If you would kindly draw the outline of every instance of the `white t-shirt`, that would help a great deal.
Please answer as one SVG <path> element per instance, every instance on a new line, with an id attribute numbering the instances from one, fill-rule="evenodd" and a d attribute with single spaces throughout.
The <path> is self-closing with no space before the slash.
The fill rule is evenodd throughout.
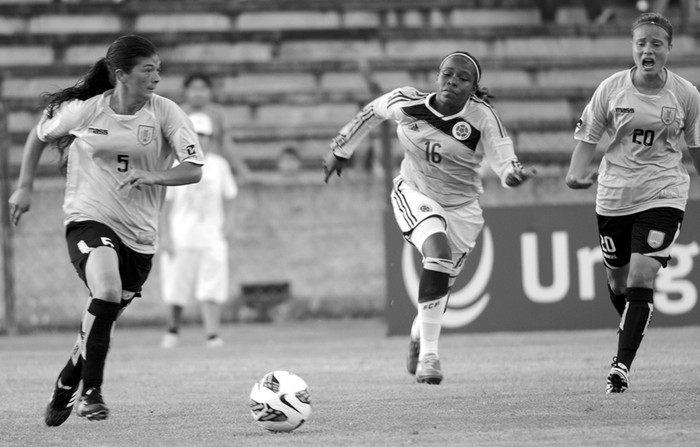
<path id="1" fill-rule="evenodd" d="M 203 167 L 201 180 L 197 183 L 193 184 L 169 187 L 166 194 L 166 199 L 171 205 L 171 210 L 168 217 L 168 222 L 173 245 L 175 249 L 182 248 L 205 248 L 225 243 L 224 229 L 225 215 L 224 200 L 231 199 L 237 195 L 238 191 L 230 166 L 224 158 L 214 153 L 206 153 L 205 158 L 206 163 Z"/>
<path id="2" fill-rule="evenodd" d="M 607 133 L 611 140 L 599 168 L 596 207 L 597 214 L 609 216 L 626 215 L 658 207 L 670 207 L 684 210 L 688 199 L 689 175 L 682 161 L 682 139 L 688 147 L 700 148 L 700 93 L 690 82 L 667 70 L 667 79 L 663 88 L 655 95 L 641 94 L 632 83 L 632 76 L 635 68 L 618 72 L 602 82 L 585 108 L 575 131 L 575 139 L 594 144 L 599 142 L 603 134 Z"/>
<path id="3" fill-rule="evenodd" d="M 117 190 L 117 185 L 131 168 L 149 171 L 167 170 L 175 160 L 203 165 L 204 157 L 191 121 L 175 102 L 155 94 L 133 115 L 119 115 L 109 107 L 109 97 L 114 91 L 110 90 L 84 101 L 74 100 L 62 104 L 50 119 L 44 114 L 37 128 L 37 136 L 44 142 L 68 135 L 76 137 L 68 149 L 68 161 L 66 187 L 63 208 L 66 223 L 90 220 L 98 221 L 112 228 L 126 245 L 139 253 L 152 254 L 157 250 L 159 217 L 167 187 L 159 185 Z"/>

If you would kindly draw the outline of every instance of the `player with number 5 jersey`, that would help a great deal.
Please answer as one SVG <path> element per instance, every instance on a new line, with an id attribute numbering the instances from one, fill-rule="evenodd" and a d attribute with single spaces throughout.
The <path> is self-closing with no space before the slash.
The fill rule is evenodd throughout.
<path id="1" fill-rule="evenodd" d="M 565 184 L 574 189 L 589 188 L 597 180 L 596 208 L 600 245 L 607 274 L 609 296 L 620 317 L 617 353 L 607 378 L 606 393 L 622 393 L 629 388 L 629 371 L 652 317 L 655 279 L 659 269 L 667 266 L 673 245 L 679 235 L 689 192 L 690 178 L 683 161 L 683 150 L 686 146 L 696 169 L 700 173 L 700 94 L 693 84 L 665 68 L 672 46 L 673 29 L 669 19 L 657 13 L 647 13 L 638 17 L 632 25 L 632 53 L 635 65 L 603 80 L 582 113 L 574 135 L 576 142 Z M 609 139 L 598 169 L 587 172 L 598 145 L 606 134 Z"/>
<path id="2" fill-rule="evenodd" d="M 446 56 L 439 65 L 436 81 L 437 91 L 432 93 L 421 92 L 411 87 L 398 88 L 373 100 L 342 128 L 331 143 L 331 149 L 324 161 L 326 183 L 332 174 L 340 172 L 363 138 L 379 123 L 391 119 L 397 123 L 397 136 L 404 153 L 400 174 L 395 178 L 391 198 L 396 220 L 405 238 L 422 254 L 423 264 L 418 293 L 418 313 L 412 328 L 406 369 L 421 383 L 438 384 L 444 379 L 438 354 L 438 340 L 450 290 L 461 270 L 484 224 L 479 198 L 484 191 L 479 171 L 484 158 L 506 187 L 518 186 L 534 174 L 534 170 L 522 168 L 514 151 L 513 144 L 494 108 L 489 104 L 486 92 L 479 87 L 481 68 L 476 58 L 466 52 L 455 52 Z"/>
<path id="3" fill-rule="evenodd" d="M 16 226 L 22 214 L 29 210 L 33 185 L 39 160 L 46 144 L 52 144 L 58 149 L 65 164 L 67 179 L 63 206 L 69 255 L 78 274 L 89 289 L 90 296 L 81 321 L 79 334 L 68 361 L 57 377 L 45 414 L 45 423 L 50 426 L 60 426 L 69 416 L 75 404 L 78 415 L 89 420 L 104 420 L 110 412 L 102 397 L 103 374 L 115 321 L 124 309 L 140 292 L 152 267 L 152 258 L 158 246 L 158 222 L 166 187 L 199 182 L 204 158 L 192 122 L 175 103 L 153 93 L 160 80 L 160 60 L 154 45 L 142 36 L 121 36 L 111 44 L 105 57 L 99 60 L 75 85 L 46 96 L 48 104 L 38 125 L 30 132 L 25 145 L 17 189 L 9 199 L 11 221 Z M 172 168 L 175 159 L 181 163 Z"/>

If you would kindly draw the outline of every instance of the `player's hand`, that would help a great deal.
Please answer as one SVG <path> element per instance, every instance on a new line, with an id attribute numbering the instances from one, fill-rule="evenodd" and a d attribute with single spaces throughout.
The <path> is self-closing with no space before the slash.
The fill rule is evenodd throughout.
<path id="1" fill-rule="evenodd" d="M 31 195 L 29 190 L 22 188 L 18 188 L 10 197 L 8 201 L 9 205 L 9 215 L 12 226 L 17 226 L 21 216 L 30 209 L 31 199 Z"/>
<path id="2" fill-rule="evenodd" d="M 516 187 L 520 185 L 537 174 L 536 168 L 530 167 L 524 167 L 517 161 L 512 161 L 512 170 L 508 174 L 505 180 L 506 185 L 510 187 Z"/>
<path id="3" fill-rule="evenodd" d="M 336 156 L 331 149 L 323 159 L 324 179 L 325 183 L 328 183 L 329 179 L 334 172 L 340 178 L 342 170 L 348 163 L 348 159 L 344 159 Z"/>
<path id="4" fill-rule="evenodd" d="M 569 188 L 574 189 L 586 189 L 593 185 L 597 181 L 598 173 L 597 171 L 592 171 L 583 178 L 579 178 L 573 175 L 567 175 L 566 180 L 566 184 Z"/>
<path id="5" fill-rule="evenodd" d="M 156 180 L 155 175 L 151 172 L 137 169 L 133 169 L 128 171 L 122 181 L 118 184 L 117 189 L 120 190 L 127 188 L 127 191 L 133 188 L 140 190 L 142 185 L 154 185 Z"/>

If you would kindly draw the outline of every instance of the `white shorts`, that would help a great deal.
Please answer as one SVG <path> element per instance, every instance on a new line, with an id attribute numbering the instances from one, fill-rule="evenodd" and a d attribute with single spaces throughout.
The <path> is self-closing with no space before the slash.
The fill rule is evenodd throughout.
<path id="1" fill-rule="evenodd" d="M 411 233 L 418 224 L 428 218 L 436 216 L 442 219 L 446 227 L 446 232 L 452 252 L 452 259 L 455 264 L 453 276 L 458 275 L 468 255 L 474 247 L 477 239 L 484 225 L 483 212 L 477 199 L 462 207 L 445 209 L 438 203 L 412 188 L 399 176 L 394 181 L 394 186 L 391 196 L 395 218 L 406 239 L 411 243 Z"/>
<path id="2" fill-rule="evenodd" d="M 218 246 L 200 249 L 179 249 L 172 257 L 164 251 L 161 256 L 161 287 L 163 299 L 167 304 L 185 307 L 192 298 L 198 301 L 211 301 L 222 304 L 227 300 L 229 295 L 228 246 L 225 242 Z"/>

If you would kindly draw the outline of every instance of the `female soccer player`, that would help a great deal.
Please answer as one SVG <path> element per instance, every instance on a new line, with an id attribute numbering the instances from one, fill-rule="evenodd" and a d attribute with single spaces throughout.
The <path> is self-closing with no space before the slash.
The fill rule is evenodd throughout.
<path id="1" fill-rule="evenodd" d="M 455 52 L 446 56 L 440 63 L 436 81 L 437 92 L 423 93 L 411 87 L 402 87 L 377 98 L 364 107 L 339 133 L 331 142 L 331 149 L 323 161 L 326 183 L 334 172 L 339 175 L 363 137 L 383 120 L 392 119 L 398 123 L 397 135 L 404 152 L 400 175 L 395 178 L 391 198 L 396 220 L 406 239 L 422 253 L 423 267 L 419 283 L 418 312 L 411 331 L 407 368 L 419 383 L 439 384 L 443 378 L 438 353 L 438 340 L 450 289 L 461 270 L 484 224 L 479 199 L 484 190 L 478 171 L 484 157 L 501 179 L 504 186 L 518 186 L 534 174 L 534 170 L 523 168 L 515 155 L 512 142 L 494 109 L 489 104 L 484 93 L 479 87 L 481 68 L 476 58 L 466 52 Z"/>
<path id="2" fill-rule="evenodd" d="M 636 66 L 614 74 L 602 82 L 583 111 L 575 132 L 576 144 L 565 183 L 572 189 L 588 188 L 598 179 L 596 210 L 601 247 L 606 268 L 609 293 L 614 306 L 621 317 L 617 352 L 607 379 L 607 393 L 622 393 L 629 387 L 629 371 L 652 316 L 655 278 L 660 268 L 667 265 L 672 247 L 679 234 L 689 191 L 689 175 L 682 161 L 682 139 L 687 145 L 696 170 L 700 173 L 700 93 L 691 83 L 665 68 L 672 45 L 672 26 L 668 19 L 658 13 L 645 13 L 632 24 L 632 54 Z M 586 173 L 603 134 L 607 134 L 611 139 L 598 170 Z"/>
<path id="3" fill-rule="evenodd" d="M 138 296 L 149 273 L 158 243 L 158 220 L 166 186 L 187 184 L 199 181 L 204 160 L 195 131 L 187 115 L 173 102 L 153 93 L 160 80 L 160 60 L 154 45 L 142 36 L 128 35 L 119 38 L 111 44 L 105 57 L 101 59 L 73 86 L 49 95 L 48 104 L 37 126 L 30 132 L 25 145 L 18 187 L 9 199 L 11 220 L 15 226 L 23 213 L 29 210 L 37 165 L 46 143 L 54 143 L 62 155 L 67 151 L 67 180 L 63 207 L 69 256 L 78 274 L 90 291 L 90 298 L 82 319 L 78 339 L 69 359 L 56 380 L 54 390 L 46 409 L 45 421 L 48 426 L 59 426 L 70 416 L 82 380 L 82 391 L 76 410 L 77 414 L 90 420 L 104 420 L 110 413 L 101 396 L 104 367 L 114 324 L 122 309 Z M 181 163 L 172 169 L 174 158 Z"/>

